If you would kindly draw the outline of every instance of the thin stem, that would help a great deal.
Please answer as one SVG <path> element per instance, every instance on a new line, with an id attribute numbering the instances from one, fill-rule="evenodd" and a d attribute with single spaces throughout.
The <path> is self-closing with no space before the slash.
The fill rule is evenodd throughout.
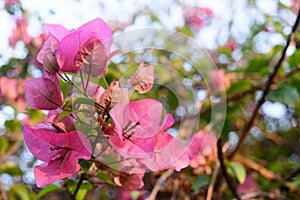
<path id="1" fill-rule="evenodd" d="M 265 101 L 267 95 L 270 91 L 271 90 L 271 86 L 285 58 L 286 53 L 289 46 L 294 37 L 296 31 L 300 20 L 300 7 L 299 9 L 298 14 L 290 35 L 289 36 L 287 40 L 287 42 L 282 52 L 281 56 L 279 60 L 276 64 L 273 70 L 272 74 L 271 74 L 266 82 L 264 90 L 262 95 L 255 107 L 255 108 L 250 119 L 246 125 L 244 129 L 237 145 L 234 151 L 230 154 L 229 159 L 232 159 L 235 155 L 240 149 L 245 140 L 249 134 L 251 129 L 253 125 L 257 123 L 259 114 L 259 110 L 262 105 Z"/>
<path id="2" fill-rule="evenodd" d="M 206 200 L 211 200 L 212 198 L 212 196 L 214 188 L 215 183 L 219 172 L 220 166 L 220 162 L 216 162 L 215 167 L 213 172 L 211 181 L 209 185 L 209 187 L 207 193 Z"/>
<path id="3" fill-rule="evenodd" d="M 234 185 L 233 186 L 233 182 L 230 176 L 227 171 L 224 161 L 224 159 L 222 149 L 221 141 L 219 138 L 217 145 L 218 157 L 220 164 L 221 169 L 224 177 L 229 188 L 232 194 L 236 199 L 240 200 L 240 198 Z"/>
<path id="4" fill-rule="evenodd" d="M 86 96 L 86 90 L 87 88 L 85 86 L 83 76 L 82 71 L 78 72 L 80 73 L 80 75 L 82 86 L 83 91 Z"/>
<path id="5" fill-rule="evenodd" d="M 153 189 L 151 193 L 146 199 L 147 200 L 155 200 L 161 186 L 164 181 L 174 173 L 174 170 L 172 169 L 167 170 L 157 181 L 156 184 Z"/>
<path id="6" fill-rule="evenodd" d="M 88 86 L 91 75 L 91 69 L 92 67 L 90 63 L 89 68 L 89 74 L 88 74 L 86 86 L 85 91 L 86 93 Z"/>
<path id="7" fill-rule="evenodd" d="M 273 181 L 278 181 L 280 182 L 284 179 L 281 176 L 267 169 L 261 165 L 256 162 L 254 162 L 246 158 L 239 156 L 237 156 L 232 159 L 232 160 L 240 163 L 247 168 L 258 172 L 262 176 L 268 180 Z"/>
<path id="8" fill-rule="evenodd" d="M 77 192 L 78 194 L 79 189 L 85 178 L 85 174 L 84 173 L 80 175 L 80 178 L 78 184 L 76 186 L 74 193 L 72 195 L 72 199 L 76 200 L 74 199 L 76 199 Z"/>

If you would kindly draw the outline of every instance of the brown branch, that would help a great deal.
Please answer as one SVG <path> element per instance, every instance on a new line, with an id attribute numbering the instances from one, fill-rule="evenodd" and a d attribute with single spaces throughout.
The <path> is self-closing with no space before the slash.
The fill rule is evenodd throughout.
<path id="1" fill-rule="evenodd" d="M 76 198 L 76 196 L 79 190 L 81 185 L 85 179 L 85 174 L 84 173 L 80 175 L 80 177 L 79 181 L 76 186 L 75 190 L 71 197 L 73 197 L 71 198 L 75 200 Z"/>
<path id="2" fill-rule="evenodd" d="M 241 198 L 242 200 L 246 200 L 255 199 L 259 197 L 264 197 L 270 199 L 282 200 L 286 200 L 287 198 L 283 196 L 273 193 L 265 192 L 255 192 L 251 193 L 248 193 L 241 196 Z"/>
<path id="3" fill-rule="evenodd" d="M 172 169 L 167 170 L 157 181 L 156 184 L 153 189 L 151 193 L 146 199 L 147 200 L 155 200 L 158 192 L 159 192 L 161 186 L 164 181 L 173 174 L 174 170 Z"/>
<path id="4" fill-rule="evenodd" d="M 216 182 L 220 167 L 220 163 L 218 162 L 216 162 L 214 170 L 212 176 L 209 186 L 207 193 L 206 200 L 211 200 L 212 198 L 214 188 L 215 182 Z"/>
<path id="5" fill-rule="evenodd" d="M 236 189 L 236 188 L 233 184 L 233 182 L 230 176 L 227 171 L 224 161 L 224 159 L 222 149 L 221 141 L 219 138 L 217 145 L 218 157 L 220 164 L 221 169 L 224 177 L 229 188 L 233 196 L 238 200 L 240 200 L 240 198 Z"/>
<path id="6" fill-rule="evenodd" d="M 281 56 L 279 60 L 276 64 L 272 73 L 266 82 L 264 90 L 262 95 L 255 107 L 255 108 L 251 117 L 244 129 L 237 145 L 234 151 L 230 154 L 229 159 L 232 159 L 239 150 L 247 137 L 248 136 L 253 125 L 257 123 L 259 114 L 259 110 L 262 105 L 265 101 L 266 97 L 269 92 L 271 88 L 271 86 L 285 58 L 285 55 L 288 48 L 290 44 L 293 39 L 299 23 L 300 19 L 300 7 L 297 16 L 297 18 L 292 29 L 291 33 L 288 38 L 285 46 L 282 52 Z"/>
<path id="7" fill-rule="evenodd" d="M 281 181 L 283 180 L 281 176 L 273 172 L 258 164 L 254 162 L 249 159 L 239 156 L 237 156 L 232 159 L 232 160 L 242 164 L 244 166 L 249 169 L 251 169 L 258 172 L 261 176 L 265 177 L 267 180 L 274 181 Z"/>

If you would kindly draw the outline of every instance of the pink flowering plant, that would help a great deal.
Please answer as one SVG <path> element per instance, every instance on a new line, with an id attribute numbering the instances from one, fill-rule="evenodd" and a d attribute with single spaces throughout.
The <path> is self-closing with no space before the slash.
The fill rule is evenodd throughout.
<path id="1" fill-rule="evenodd" d="M 34 167 L 34 174 L 37 186 L 41 187 L 54 182 L 69 178 L 73 179 L 80 175 L 80 179 L 77 186 L 79 188 L 83 181 L 88 181 L 94 185 L 101 184 L 110 184 L 121 187 L 125 190 L 138 190 L 144 185 L 143 181 L 144 173 L 148 171 L 158 172 L 167 169 L 172 169 L 179 171 L 190 164 L 190 157 L 181 141 L 166 131 L 175 123 L 171 114 L 166 113 L 162 103 L 156 100 L 147 97 L 131 100 L 131 93 L 143 95 L 151 91 L 155 79 L 154 66 L 141 62 L 135 72 L 126 78 L 122 78 L 118 81 L 114 80 L 107 84 L 105 76 L 110 59 L 118 52 L 111 50 L 112 42 L 112 31 L 102 19 L 98 18 L 74 30 L 68 30 L 60 25 L 47 24 L 48 36 L 37 56 L 37 60 L 42 66 L 43 75 L 39 78 L 35 78 L 26 80 L 26 101 L 32 109 L 44 110 L 48 111 L 48 119 L 42 123 L 32 126 L 26 125 L 24 129 L 24 137 L 26 145 L 32 154 L 43 163 Z M 62 84 L 74 90 L 67 93 L 62 91 Z M 72 195 L 75 197 L 78 190 L 76 188 Z M 107 174 L 106 179 L 98 174 Z"/>

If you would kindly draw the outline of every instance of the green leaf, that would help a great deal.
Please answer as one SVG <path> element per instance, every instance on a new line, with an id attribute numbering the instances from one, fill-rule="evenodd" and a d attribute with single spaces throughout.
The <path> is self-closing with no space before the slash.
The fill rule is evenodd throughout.
<path id="1" fill-rule="evenodd" d="M 6 129 L 12 132 L 19 132 L 21 130 L 22 126 L 19 120 L 12 119 L 14 120 L 9 120 L 5 121 L 5 125 Z"/>
<path id="2" fill-rule="evenodd" d="M 300 64 L 300 51 L 299 49 L 293 53 L 294 54 L 290 56 L 289 59 L 289 63 L 291 68 L 293 68 Z"/>
<path id="3" fill-rule="evenodd" d="M 70 114 L 72 114 L 72 111 L 68 110 L 64 111 L 60 113 L 55 121 L 58 122 L 64 118 L 65 117 L 69 115 Z"/>
<path id="4" fill-rule="evenodd" d="M 232 162 L 231 161 L 230 166 L 233 171 L 239 182 L 239 183 L 243 183 L 245 181 L 246 177 L 246 171 L 245 167 L 241 164 L 236 162 Z"/>
<path id="5" fill-rule="evenodd" d="M 7 139 L 3 137 L 0 137 L 0 153 L 5 153 L 9 148 L 9 143 Z"/>
<path id="6" fill-rule="evenodd" d="M 38 123 L 42 120 L 45 115 L 42 111 L 38 110 L 30 109 L 29 112 L 29 117 L 33 123 Z"/>
<path id="7" fill-rule="evenodd" d="M 39 192 L 37 196 L 37 199 L 39 199 L 43 196 L 52 191 L 55 190 L 59 189 L 61 187 L 56 186 L 58 185 L 51 184 L 49 185 L 48 185 Z"/>
<path id="8" fill-rule="evenodd" d="M 252 85 L 248 82 L 250 81 L 244 80 L 239 80 L 232 84 L 231 85 L 228 91 L 228 94 L 234 94 L 238 93 L 251 89 Z"/>
<path id="9" fill-rule="evenodd" d="M 24 174 L 17 164 L 11 162 L 7 162 L 3 164 L 0 169 L 0 174 L 1 174 L 5 173 L 10 175 L 13 176 L 22 176 Z"/>
<path id="10" fill-rule="evenodd" d="M 21 198 L 19 199 L 26 200 L 30 200 L 35 199 L 33 195 L 25 185 L 13 185 L 10 190 L 10 191 L 14 193 L 18 196 Z"/>
<path id="11" fill-rule="evenodd" d="M 95 178 L 96 177 L 106 182 L 107 183 L 112 184 L 110 185 L 115 185 L 115 184 L 112 180 L 108 172 L 104 171 L 100 171 L 96 174 Z"/>
<path id="12" fill-rule="evenodd" d="M 79 159 L 79 163 L 81 167 L 81 171 L 82 170 L 85 172 L 87 172 L 90 168 L 93 163 L 93 162 L 94 161 L 90 160 Z"/>
<path id="13" fill-rule="evenodd" d="M 297 90 L 297 89 L 292 86 L 288 85 L 284 84 L 286 85 L 281 85 L 280 87 L 275 90 L 271 91 L 268 96 L 268 98 L 272 101 L 277 101 L 283 103 L 287 105 L 291 105 L 295 106 L 299 101 L 299 94 Z"/>
<path id="14" fill-rule="evenodd" d="M 89 190 L 93 189 L 93 185 L 91 183 L 87 182 L 83 182 L 80 187 L 76 196 L 76 200 L 80 200 L 84 199 L 84 198 L 86 195 L 88 191 Z"/>
<path id="15" fill-rule="evenodd" d="M 264 57 L 257 57 L 255 58 L 250 61 L 249 62 L 248 66 L 245 68 L 245 72 L 249 72 L 253 73 L 256 72 L 260 72 L 261 74 L 265 74 L 269 72 L 268 67 L 267 67 L 269 63 L 269 59 Z"/>
<path id="16" fill-rule="evenodd" d="M 198 193 L 201 187 L 206 185 L 209 184 L 209 176 L 207 175 L 201 175 L 197 176 L 192 187 L 192 188 L 194 192 L 194 193 Z"/>

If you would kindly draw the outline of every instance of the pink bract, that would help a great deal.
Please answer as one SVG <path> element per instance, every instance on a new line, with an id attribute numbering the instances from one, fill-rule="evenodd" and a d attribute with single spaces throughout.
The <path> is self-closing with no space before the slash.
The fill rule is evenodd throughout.
<path id="1" fill-rule="evenodd" d="M 161 127 L 160 124 L 162 113 L 162 106 L 160 102 L 150 99 L 144 99 L 131 102 L 125 105 L 125 104 L 120 103 L 116 105 L 111 109 L 110 114 L 115 124 L 111 128 L 106 131 L 106 134 L 109 135 L 109 141 L 112 146 L 124 157 L 139 158 L 151 158 L 153 155 L 156 134 L 160 131 Z"/>
<path id="2" fill-rule="evenodd" d="M 63 37 L 70 33 L 70 31 L 59 25 L 50 24 L 46 24 L 45 26 L 48 30 L 48 37 L 44 43 L 40 51 L 37 56 L 37 60 L 42 64 L 44 69 L 51 73 L 55 73 L 60 70 L 56 59 L 56 52 L 58 48 L 58 43 L 61 41 Z"/>
<path id="3" fill-rule="evenodd" d="M 189 164 L 189 158 L 185 152 L 185 149 L 179 140 L 168 133 L 163 131 L 169 128 L 174 124 L 174 120 L 171 114 L 167 114 L 161 128 L 160 132 L 156 135 L 155 140 L 154 154 L 152 158 L 138 160 L 145 165 L 152 171 L 161 171 L 165 169 L 172 168 L 179 171 L 183 168 L 187 167 Z"/>
<path id="4" fill-rule="evenodd" d="M 25 142 L 32 154 L 40 160 L 46 163 L 39 165 L 35 167 L 34 172 L 37 186 L 41 187 L 45 185 L 68 177 L 72 177 L 76 175 L 80 168 L 78 161 L 79 158 L 85 159 L 89 159 L 91 156 L 91 145 L 89 141 L 84 134 L 79 131 L 73 131 L 65 133 L 59 133 L 50 125 L 45 124 L 41 124 L 31 128 L 25 126 L 24 131 L 24 138 Z"/>
<path id="5" fill-rule="evenodd" d="M 129 190 L 129 191 L 133 190 L 137 190 L 141 188 L 144 184 L 142 179 L 143 179 L 144 174 L 142 173 L 132 173 L 120 172 L 119 176 L 115 177 L 114 180 L 115 184 L 121 187 L 125 190 Z"/>
<path id="6" fill-rule="evenodd" d="M 85 24 L 76 30 L 65 36 L 58 45 L 58 49 L 56 55 L 59 66 L 61 71 L 68 72 L 76 73 L 82 68 L 84 72 L 89 72 L 89 69 L 85 69 L 91 67 L 92 67 L 91 75 L 96 77 L 100 77 L 105 73 L 106 69 L 106 64 L 110 56 L 110 49 L 112 42 L 112 34 L 111 29 L 102 19 L 98 18 Z"/>
<path id="7" fill-rule="evenodd" d="M 190 142 L 188 146 L 187 153 L 190 159 L 190 166 L 194 168 L 198 167 L 202 165 L 206 165 L 210 163 L 212 161 L 216 159 L 217 155 L 216 146 L 217 140 L 215 136 L 211 134 L 206 133 L 206 132 L 201 130 L 194 135 Z"/>
<path id="8" fill-rule="evenodd" d="M 146 67 L 144 66 L 144 62 L 142 62 L 139 67 L 138 69 L 128 81 L 129 86 L 133 87 L 136 90 L 141 94 L 143 94 L 147 92 L 152 88 L 154 81 L 154 67 L 152 66 L 151 65 Z"/>
<path id="9" fill-rule="evenodd" d="M 58 78 L 54 74 L 50 74 L 46 72 L 44 72 L 43 77 L 39 78 L 31 79 L 26 80 L 26 84 L 25 89 L 26 93 L 26 100 L 31 107 L 35 109 L 46 110 L 51 110 L 56 109 L 61 106 L 63 105 L 63 98 L 61 90 L 60 90 Z"/>
<path id="10" fill-rule="evenodd" d="M 259 190 L 258 184 L 256 182 L 251 175 L 248 175 L 243 183 L 238 185 L 237 187 L 237 191 L 242 194 L 252 193 L 254 192 L 258 192 Z"/>

